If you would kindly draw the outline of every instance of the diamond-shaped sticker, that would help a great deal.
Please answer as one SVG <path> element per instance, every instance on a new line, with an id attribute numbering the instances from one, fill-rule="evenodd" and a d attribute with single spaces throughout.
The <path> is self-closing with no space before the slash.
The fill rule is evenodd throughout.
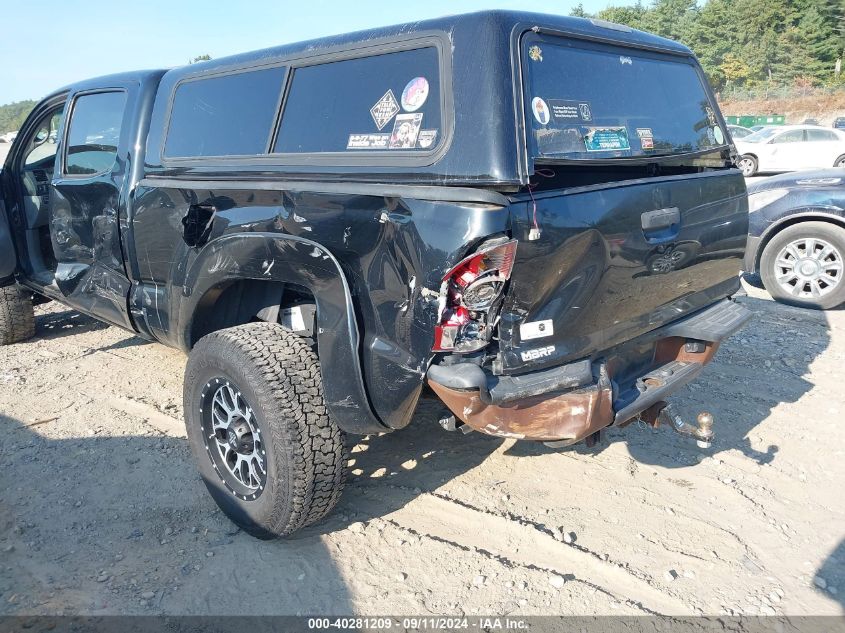
<path id="1" fill-rule="evenodd" d="M 388 90 L 376 103 L 370 110 L 370 111 L 378 130 L 382 130 L 387 124 L 400 110 L 400 108 L 392 90 Z"/>

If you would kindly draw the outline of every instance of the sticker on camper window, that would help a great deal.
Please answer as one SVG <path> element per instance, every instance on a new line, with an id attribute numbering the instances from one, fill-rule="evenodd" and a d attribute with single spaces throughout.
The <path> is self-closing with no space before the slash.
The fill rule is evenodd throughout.
<path id="1" fill-rule="evenodd" d="M 437 130 L 420 130 L 418 138 L 418 146 L 423 149 L 427 149 L 433 146 L 435 142 L 437 134 Z"/>
<path id="2" fill-rule="evenodd" d="M 347 149 L 387 149 L 391 134 L 383 133 L 381 134 L 350 134 L 348 140 Z"/>
<path id="3" fill-rule="evenodd" d="M 532 45 L 528 50 L 529 57 L 532 61 L 539 62 L 543 61 L 542 52 L 541 48 L 536 45 Z"/>
<path id="4" fill-rule="evenodd" d="M 411 149 L 415 147 L 420 130 L 423 117 L 423 113 L 415 113 L 411 114 L 401 114 L 396 117 L 392 133 L 390 137 L 389 144 L 389 149 Z"/>
<path id="5" fill-rule="evenodd" d="M 706 130 L 706 135 L 710 145 L 714 145 L 716 142 L 714 130 L 708 127 Z"/>
<path id="6" fill-rule="evenodd" d="M 417 77 L 408 82 L 402 93 L 401 100 L 402 108 L 408 112 L 413 112 L 419 109 L 425 102 L 429 94 L 429 83 L 425 77 Z"/>
<path id="7" fill-rule="evenodd" d="M 541 97 L 534 97 L 531 103 L 533 115 L 538 122 L 543 125 L 549 124 L 550 116 L 550 111 L 546 102 Z"/>
<path id="8" fill-rule="evenodd" d="M 709 105 L 705 106 L 705 110 L 710 126 L 716 126 L 716 119 L 714 110 Z"/>
<path id="9" fill-rule="evenodd" d="M 645 150 L 654 148 L 653 134 L 651 128 L 636 128 L 636 132 L 641 144 L 641 148 Z"/>
<path id="10" fill-rule="evenodd" d="M 387 123 L 401 110 L 392 90 L 388 90 L 376 103 L 370 110 L 371 115 L 378 129 L 381 130 L 387 125 Z"/>
<path id="11" fill-rule="evenodd" d="M 551 112 L 555 122 L 590 122 L 593 120 L 590 102 L 573 100 L 550 100 Z"/>
<path id="12" fill-rule="evenodd" d="M 625 127 L 585 127 L 584 141 L 587 151 L 604 151 L 629 150 L 630 146 L 627 131 Z"/>
<path id="13" fill-rule="evenodd" d="M 724 140 L 724 134 L 719 126 L 714 126 L 713 130 L 715 141 L 719 144 L 723 144 Z"/>

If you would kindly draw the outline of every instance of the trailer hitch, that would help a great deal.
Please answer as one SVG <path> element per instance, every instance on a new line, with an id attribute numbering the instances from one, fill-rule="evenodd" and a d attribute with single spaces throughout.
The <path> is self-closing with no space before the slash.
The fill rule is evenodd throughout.
<path id="1" fill-rule="evenodd" d="M 713 429 L 714 420 L 712 414 L 704 411 L 697 416 L 697 426 L 684 421 L 671 404 L 664 402 L 659 402 L 638 416 L 638 420 L 656 428 L 662 423 L 669 425 L 679 435 L 695 439 L 698 447 L 707 449 L 711 447 L 715 435 Z"/>
<path id="2" fill-rule="evenodd" d="M 698 447 L 703 448 L 710 448 L 714 437 L 713 424 L 714 420 L 712 414 L 705 412 L 700 413 L 697 417 L 697 426 L 684 421 L 682 417 L 675 411 L 672 405 L 667 403 L 660 411 L 657 417 L 657 421 L 667 423 L 674 431 L 683 436 L 695 439 Z"/>

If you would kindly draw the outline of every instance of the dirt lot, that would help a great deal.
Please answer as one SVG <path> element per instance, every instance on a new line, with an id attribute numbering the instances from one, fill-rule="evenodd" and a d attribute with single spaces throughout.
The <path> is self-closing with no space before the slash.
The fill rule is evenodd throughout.
<path id="1" fill-rule="evenodd" d="M 713 450 L 703 452 L 664 429 L 654 432 L 634 426 L 610 432 L 605 446 L 560 451 L 473 434 L 441 432 L 429 407 L 405 432 L 365 439 L 355 448 L 352 480 L 332 518 L 289 541 L 261 542 L 239 532 L 217 510 L 194 471 L 181 422 L 182 355 L 53 305 L 38 310 L 38 338 L 0 351 L 0 614 L 325 614 L 520 614 L 727 613 L 842 614 L 845 591 L 845 529 L 842 489 L 845 473 L 841 437 L 845 400 L 841 379 L 845 349 L 845 311 L 822 313 L 779 306 L 762 297 L 743 301 L 757 314 L 753 324 L 728 342 L 700 380 L 673 398 L 679 409 L 690 418 L 703 409 L 714 412 L 718 436 Z"/>

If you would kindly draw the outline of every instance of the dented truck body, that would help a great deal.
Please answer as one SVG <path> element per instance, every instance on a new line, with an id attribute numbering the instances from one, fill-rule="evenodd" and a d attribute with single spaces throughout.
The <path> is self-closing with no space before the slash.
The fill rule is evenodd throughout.
<path id="1" fill-rule="evenodd" d="M 84 81 L 52 94 L 29 116 L 5 164 L 0 225 L 0 282 L 13 281 L 100 319 L 186 352 L 211 332 L 257 320 L 280 323 L 312 342 L 320 359 L 327 408 L 340 428 L 354 434 L 398 430 L 410 423 L 421 397 L 433 391 L 462 423 L 492 435 L 570 444 L 641 416 L 697 375 L 722 341 L 745 322 L 748 313 L 729 298 L 737 291 L 747 231 L 747 197 L 722 117 L 693 54 L 675 42 L 597 21 L 507 12 L 484 12 L 285 46 L 166 71 L 141 72 Z M 57 114 L 59 122 L 53 150 L 38 154 L 40 129 Z M 605 72 L 615 85 L 653 91 L 627 100 L 598 86 Z M 583 74 L 557 76 L 563 59 Z M 4 241 L 13 242 L 17 258 L 13 273 Z"/>

